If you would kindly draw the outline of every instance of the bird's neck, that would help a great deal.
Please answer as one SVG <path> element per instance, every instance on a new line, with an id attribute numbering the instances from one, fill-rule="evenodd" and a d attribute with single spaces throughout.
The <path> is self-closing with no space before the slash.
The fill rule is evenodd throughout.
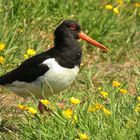
<path id="1" fill-rule="evenodd" d="M 60 57 L 64 60 L 61 60 L 61 63 L 65 62 L 64 63 L 66 64 L 65 67 L 69 67 L 69 68 L 80 65 L 81 61 L 82 51 L 79 43 L 75 38 L 66 36 L 65 37 L 61 37 L 62 36 L 58 37 L 55 37 L 54 44 L 55 42 L 55 48 L 61 53 L 58 53 L 62 56 Z"/>
<path id="2" fill-rule="evenodd" d="M 59 35 L 61 36 L 56 36 L 54 40 L 55 47 L 58 49 L 63 50 L 61 51 L 66 50 L 77 50 L 77 51 L 81 50 L 79 42 L 73 37 L 71 36 L 63 36 Z"/>

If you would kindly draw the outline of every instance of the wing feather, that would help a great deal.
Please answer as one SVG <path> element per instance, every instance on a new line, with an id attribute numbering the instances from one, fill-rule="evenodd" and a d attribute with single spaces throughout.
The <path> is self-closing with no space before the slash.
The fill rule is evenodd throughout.
<path id="1" fill-rule="evenodd" d="M 41 76 L 49 70 L 49 67 L 47 65 L 43 64 L 43 60 L 44 61 L 52 56 L 49 56 L 47 52 L 44 52 L 42 53 L 32 57 L 25 61 L 17 68 L 0 77 L 0 85 L 3 85 L 10 84 L 15 81 L 27 82 L 31 82 L 35 80 L 40 76 Z"/>

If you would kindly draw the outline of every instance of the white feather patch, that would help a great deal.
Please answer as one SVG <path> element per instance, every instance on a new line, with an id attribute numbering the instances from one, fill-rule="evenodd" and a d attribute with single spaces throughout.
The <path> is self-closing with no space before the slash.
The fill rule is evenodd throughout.
<path id="1" fill-rule="evenodd" d="M 76 76 L 77 75 L 79 71 L 79 67 L 77 66 L 76 65 L 73 69 L 65 68 L 61 66 L 56 62 L 54 58 L 51 58 L 44 61 L 43 64 L 47 65 L 49 68 L 49 70 L 42 76 L 38 77 L 35 81 L 28 83 L 24 82 L 16 81 L 11 84 L 11 86 L 8 86 L 9 89 L 13 91 L 17 94 L 23 97 L 26 97 L 30 95 L 33 95 L 38 97 L 41 98 L 44 96 L 46 96 L 57 93 L 64 90 L 65 89 L 75 80 Z"/>

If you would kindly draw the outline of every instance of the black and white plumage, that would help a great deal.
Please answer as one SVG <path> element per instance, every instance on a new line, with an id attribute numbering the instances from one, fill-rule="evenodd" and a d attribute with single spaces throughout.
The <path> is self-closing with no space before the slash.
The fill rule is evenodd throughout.
<path id="1" fill-rule="evenodd" d="M 76 76 L 78 73 L 81 61 L 82 53 L 80 45 L 77 39 L 81 38 L 100 48 L 104 49 L 105 51 L 109 50 L 106 47 L 85 35 L 85 34 L 81 32 L 79 24 L 73 21 L 69 20 L 65 20 L 64 22 L 59 25 L 56 29 L 54 33 L 55 37 L 54 42 L 54 47 L 47 51 L 37 55 L 30 58 L 24 62 L 17 68 L 6 74 L 0 77 L 0 85 L 4 87 L 8 88 L 17 94 L 23 97 L 28 97 L 26 96 L 34 95 L 39 98 L 50 95 L 54 93 L 57 93 L 65 89 L 75 80 Z"/>
<path id="2" fill-rule="evenodd" d="M 67 29 L 66 24 L 75 24 L 77 29 L 79 30 L 79 25 L 74 23 L 71 21 L 65 21 L 56 29 L 55 34 L 55 47 L 47 51 L 37 55 L 30 58 L 24 62 L 17 68 L 12 71 L 1 77 L 0 78 L 0 85 L 4 86 L 8 88 L 17 94 L 23 97 L 26 97 L 32 94 L 40 98 L 42 98 L 44 95 L 47 96 L 54 93 L 57 93 L 63 90 L 69 86 L 74 80 L 79 70 L 81 59 L 82 52 L 79 44 L 76 40 L 77 36 L 72 35 L 72 34 L 73 33 L 69 34 L 69 29 Z M 70 31 L 73 32 L 75 31 Z"/>

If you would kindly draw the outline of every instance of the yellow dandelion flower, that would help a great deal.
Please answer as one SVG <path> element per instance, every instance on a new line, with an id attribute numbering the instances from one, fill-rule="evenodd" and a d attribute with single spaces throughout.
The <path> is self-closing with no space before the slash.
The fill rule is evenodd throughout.
<path id="1" fill-rule="evenodd" d="M 120 93 L 125 94 L 128 92 L 126 89 L 120 89 Z"/>
<path id="2" fill-rule="evenodd" d="M 20 104 L 17 106 L 20 110 L 26 110 L 27 108 L 28 107 Z"/>
<path id="3" fill-rule="evenodd" d="M 137 100 L 140 101 L 140 96 L 139 97 L 138 95 Z"/>
<path id="4" fill-rule="evenodd" d="M 88 108 L 88 112 L 95 112 L 96 110 L 96 108 L 92 106 L 89 106 Z"/>
<path id="5" fill-rule="evenodd" d="M 76 98 L 72 97 L 71 96 L 70 100 L 72 104 L 76 105 L 80 103 L 80 100 Z"/>
<path id="6" fill-rule="evenodd" d="M 4 49 L 5 48 L 5 44 L 0 42 L 0 51 Z"/>
<path id="7" fill-rule="evenodd" d="M 95 103 L 95 104 L 89 106 L 87 111 L 90 112 L 95 112 L 95 111 L 103 109 L 105 107 L 103 105 L 99 103 Z"/>
<path id="8" fill-rule="evenodd" d="M 120 12 L 118 8 L 119 7 L 114 7 L 116 8 L 113 8 L 114 13 L 118 15 Z"/>
<path id="9" fill-rule="evenodd" d="M 102 90 L 102 88 L 100 87 L 98 87 L 98 90 Z"/>
<path id="10" fill-rule="evenodd" d="M 108 109 L 104 108 L 103 109 L 104 114 L 109 115 L 111 115 L 111 113 Z"/>
<path id="11" fill-rule="evenodd" d="M 29 107 L 26 109 L 33 115 L 37 114 L 37 110 L 33 109 L 35 108 Z"/>
<path id="12" fill-rule="evenodd" d="M 81 63 L 80 66 L 82 67 L 84 64 L 85 63 Z"/>
<path id="13" fill-rule="evenodd" d="M 64 109 L 63 114 L 66 118 L 71 119 L 73 114 L 73 110 L 69 109 L 66 110 L 65 111 Z"/>
<path id="14" fill-rule="evenodd" d="M 3 56 L 0 56 L 0 64 L 4 64 L 5 60 Z"/>
<path id="15" fill-rule="evenodd" d="M 95 109 L 99 110 L 104 108 L 105 107 L 101 104 L 97 103 L 95 103 Z"/>
<path id="16" fill-rule="evenodd" d="M 20 29 L 19 27 L 18 32 L 22 32 L 21 33 L 25 31 L 21 28 Z"/>
<path id="17" fill-rule="evenodd" d="M 78 135 L 80 139 L 81 140 L 89 140 L 89 136 L 85 133 L 79 133 Z"/>
<path id="18" fill-rule="evenodd" d="M 105 98 L 108 96 L 108 93 L 103 91 L 99 93 L 101 94 L 101 96 Z"/>
<path id="19" fill-rule="evenodd" d="M 138 106 L 137 106 L 134 111 L 136 112 L 140 112 L 140 107 Z"/>
<path id="20" fill-rule="evenodd" d="M 140 7 L 140 2 L 137 2 L 133 5 L 136 7 Z"/>
<path id="21" fill-rule="evenodd" d="M 118 82 L 116 81 L 113 81 L 112 86 L 114 87 L 118 87 L 122 85 Z"/>
<path id="22" fill-rule="evenodd" d="M 27 59 L 29 58 L 28 54 L 24 54 L 24 58 Z"/>
<path id="23" fill-rule="evenodd" d="M 105 5 L 105 8 L 109 10 L 112 10 L 113 8 L 114 7 L 110 4 L 106 4 L 108 5 Z"/>
<path id="24" fill-rule="evenodd" d="M 44 100 L 45 99 L 41 99 L 40 101 L 43 105 L 48 106 L 46 105 L 50 105 L 50 101 L 46 99 Z"/>
<path id="25" fill-rule="evenodd" d="M 27 54 L 31 56 L 35 55 L 36 53 L 37 52 L 33 49 L 28 48 L 30 49 L 27 50 Z"/>
<path id="26" fill-rule="evenodd" d="M 122 0 L 116 0 L 120 5 L 123 4 L 124 1 Z"/>

